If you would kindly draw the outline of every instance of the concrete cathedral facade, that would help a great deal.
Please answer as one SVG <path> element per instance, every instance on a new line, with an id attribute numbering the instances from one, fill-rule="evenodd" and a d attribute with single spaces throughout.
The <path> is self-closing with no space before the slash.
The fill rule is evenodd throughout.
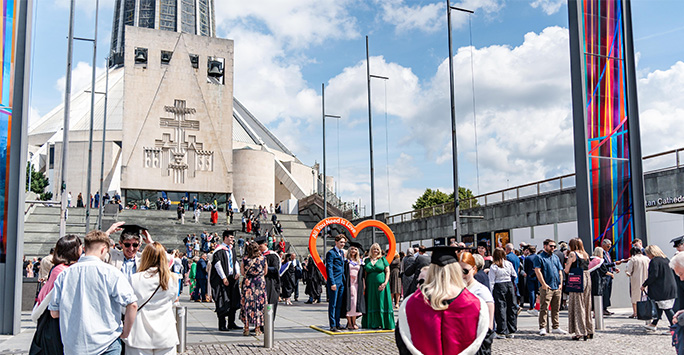
<path id="1" fill-rule="evenodd" d="M 78 193 L 86 194 L 87 173 L 92 175 L 91 190 L 93 195 L 99 190 L 102 149 L 102 135 L 106 112 L 106 130 L 104 162 L 104 191 L 112 195 L 119 192 L 126 203 L 157 199 L 164 193 L 173 201 L 188 193 L 190 199 L 196 195 L 201 202 L 218 201 L 220 205 L 231 198 L 237 207 L 244 198 L 248 206 L 275 204 L 288 201 L 284 206 L 296 206 L 295 201 L 316 192 L 319 188 L 317 167 L 306 166 L 290 151 L 233 96 L 233 41 L 171 30 L 125 26 L 123 33 L 125 47 L 121 60 L 110 62 L 108 76 L 102 75 L 96 80 L 94 118 L 93 171 L 87 172 L 91 88 L 71 94 L 67 182 L 66 191 L 71 193 L 75 206 Z M 55 182 L 61 181 L 62 130 L 65 106 L 60 105 L 29 127 L 29 150 L 34 168 L 47 174 L 50 181 L 49 189 L 57 200 L 61 191 Z M 130 2 L 119 1 L 120 7 Z M 107 100 L 101 93 L 108 91 Z"/>

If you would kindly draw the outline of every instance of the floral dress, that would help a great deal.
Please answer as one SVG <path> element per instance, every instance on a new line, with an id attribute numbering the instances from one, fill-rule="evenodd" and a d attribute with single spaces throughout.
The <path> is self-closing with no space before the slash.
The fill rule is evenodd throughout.
<path id="1" fill-rule="evenodd" d="M 241 310 L 240 315 L 241 319 L 244 324 L 250 324 L 256 326 L 263 326 L 263 313 L 266 297 L 265 276 L 266 264 L 266 260 L 263 255 L 253 259 L 243 258 L 244 269 L 244 278 L 242 283 L 241 300 Z"/>

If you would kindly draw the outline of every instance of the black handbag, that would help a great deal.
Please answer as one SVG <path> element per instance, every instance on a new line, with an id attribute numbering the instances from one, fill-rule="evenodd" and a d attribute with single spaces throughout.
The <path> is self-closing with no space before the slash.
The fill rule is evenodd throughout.
<path id="1" fill-rule="evenodd" d="M 647 299 L 644 301 L 639 301 L 636 303 L 637 311 L 637 318 L 641 320 L 651 320 L 655 318 L 656 314 L 656 305 L 654 301 L 648 297 L 646 293 Z M 644 293 L 642 290 L 642 296 Z"/>
<path id="2" fill-rule="evenodd" d="M 582 293 L 584 290 L 584 276 L 583 278 L 584 271 L 580 266 L 576 266 L 570 268 L 567 279 L 566 287 L 566 291 L 570 293 L 570 292 L 575 293 Z M 579 260 L 578 256 L 575 257 Z"/>

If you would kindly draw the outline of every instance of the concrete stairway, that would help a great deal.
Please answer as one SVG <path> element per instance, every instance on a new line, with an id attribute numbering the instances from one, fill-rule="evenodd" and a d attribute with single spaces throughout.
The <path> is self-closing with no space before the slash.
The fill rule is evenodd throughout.
<path id="1" fill-rule="evenodd" d="M 186 212 L 186 222 L 183 226 L 176 218 L 176 210 L 124 210 L 115 218 L 119 221 L 124 221 L 128 224 L 137 224 L 148 228 L 154 240 L 158 241 L 168 248 L 184 250 L 182 240 L 188 234 L 194 233 L 198 235 L 204 230 L 212 233 L 216 232 L 220 234 L 227 228 L 237 231 L 237 235 L 251 238 L 252 235 L 241 232 L 241 220 L 239 214 L 235 214 L 232 225 L 228 226 L 225 214 L 219 212 L 219 223 L 215 227 L 209 222 L 210 214 L 206 212 L 201 212 L 200 223 L 194 224 L 192 211 Z M 24 243 L 24 252 L 27 257 L 41 257 L 47 255 L 58 239 L 59 231 L 59 208 L 39 206 L 28 216 L 25 222 Z M 278 219 L 282 225 L 284 239 L 291 245 L 290 251 L 294 251 L 300 256 L 308 256 L 308 238 L 311 230 L 318 221 L 309 216 L 287 215 L 279 214 Z M 83 236 L 85 232 L 85 208 L 71 208 L 69 212 L 69 219 L 67 225 L 67 233 Z M 97 217 L 97 210 L 92 210 L 90 220 L 91 228 L 95 228 Z M 103 229 L 107 228 L 115 221 L 111 218 L 103 220 Z M 262 228 L 272 228 L 271 221 L 262 221 Z M 319 245 L 319 254 L 323 250 L 322 241 Z"/>

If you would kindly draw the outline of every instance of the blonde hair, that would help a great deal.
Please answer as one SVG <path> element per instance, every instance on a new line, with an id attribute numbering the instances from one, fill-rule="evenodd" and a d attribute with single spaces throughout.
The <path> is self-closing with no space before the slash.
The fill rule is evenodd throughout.
<path id="1" fill-rule="evenodd" d="M 604 254 L 604 250 L 600 247 L 596 247 L 593 252 L 593 256 L 595 256 L 603 258 Z"/>
<path id="2" fill-rule="evenodd" d="M 465 289 L 465 283 L 463 279 L 463 272 L 459 263 L 454 262 L 441 267 L 435 264 L 430 264 L 424 284 L 419 287 L 429 305 L 435 310 L 446 310 L 450 305 L 446 302 L 456 294 L 459 294 L 464 287 Z"/>
<path id="3" fill-rule="evenodd" d="M 143 251 L 138 272 L 143 272 L 151 268 L 156 267 L 159 275 L 159 280 L 162 290 L 168 290 L 169 284 L 171 277 L 171 270 L 170 272 L 166 251 L 162 245 L 158 242 L 156 242 L 147 245 Z"/>
<path id="4" fill-rule="evenodd" d="M 353 246 L 350 246 L 346 254 L 347 259 L 352 260 L 358 262 L 362 259 L 361 258 L 358 248 Z M 355 258 L 352 258 L 351 255 L 352 247 L 355 251 Z"/>
<path id="5" fill-rule="evenodd" d="M 382 256 L 382 250 L 379 244 L 378 243 L 374 243 L 370 246 L 369 251 L 369 257 L 371 257 L 372 259 L 373 255 L 372 252 L 374 248 L 377 248 L 380 253 L 379 254 L 378 258 L 379 260 Z"/>
<path id="6" fill-rule="evenodd" d="M 666 256 L 664 253 L 658 246 L 654 245 L 650 245 L 645 248 L 645 252 L 653 257 L 662 257 L 666 258 Z"/>

